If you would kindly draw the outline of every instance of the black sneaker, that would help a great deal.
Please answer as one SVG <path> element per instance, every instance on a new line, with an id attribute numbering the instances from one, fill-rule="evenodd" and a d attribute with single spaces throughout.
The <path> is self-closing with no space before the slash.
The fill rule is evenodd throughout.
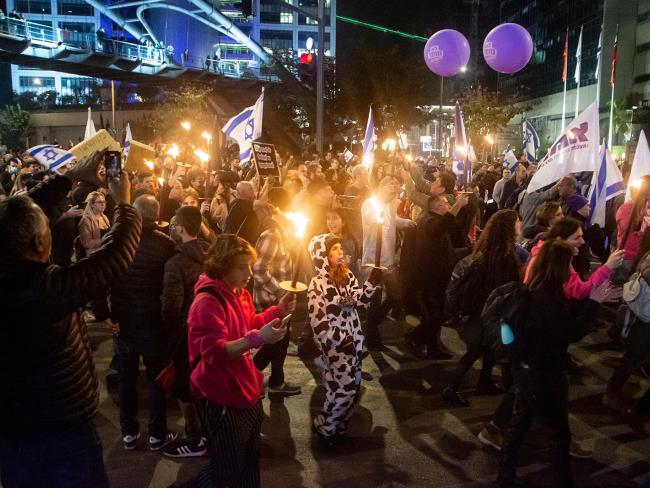
<path id="1" fill-rule="evenodd" d="M 205 455 L 207 452 L 206 442 L 204 438 L 203 438 L 197 443 L 189 443 L 186 439 L 178 440 L 167 445 L 163 451 L 163 454 L 168 457 L 176 458 L 195 457 L 199 457 Z"/>
<path id="2" fill-rule="evenodd" d="M 466 399 L 459 393 L 455 390 L 450 387 L 446 387 L 442 393 L 442 397 L 445 402 L 450 406 L 455 407 L 466 407 L 470 405 L 470 402 Z"/>
<path id="3" fill-rule="evenodd" d="M 155 452 L 160 450 L 171 442 L 175 441 L 178 437 L 178 433 L 174 432 L 168 432 L 164 438 L 160 439 L 154 436 L 149 436 L 149 450 Z"/>
<path id="4" fill-rule="evenodd" d="M 135 450 L 137 446 L 137 442 L 140 437 L 140 433 L 138 433 L 134 435 L 127 435 L 123 436 L 123 446 L 125 450 Z"/>
<path id="5" fill-rule="evenodd" d="M 268 390 L 269 394 L 278 394 L 286 396 L 291 396 L 301 394 L 301 389 L 299 386 L 290 384 L 285 382 L 278 386 L 270 386 L 269 384 Z"/>

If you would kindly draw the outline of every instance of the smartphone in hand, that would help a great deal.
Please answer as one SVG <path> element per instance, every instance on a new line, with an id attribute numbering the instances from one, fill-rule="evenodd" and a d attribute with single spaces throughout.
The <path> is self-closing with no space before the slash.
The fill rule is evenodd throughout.
<path id="1" fill-rule="evenodd" d="M 108 181 L 119 181 L 121 177 L 122 169 L 121 153 L 118 151 L 106 151 L 104 155 L 104 159 L 103 164 L 105 168 L 106 172 L 106 176 Z"/>
<path id="2" fill-rule="evenodd" d="M 292 316 L 292 314 L 288 314 L 283 318 L 276 328 L 277 329 L 287 326 Z"/>

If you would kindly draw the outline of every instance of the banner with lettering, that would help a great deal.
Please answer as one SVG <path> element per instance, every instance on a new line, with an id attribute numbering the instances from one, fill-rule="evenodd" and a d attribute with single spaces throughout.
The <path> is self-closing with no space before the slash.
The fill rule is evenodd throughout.
<path id="1" fill-rule="evenodd" d="M 570 123 L 550 148 L 544 157 L 538 164 L 538 169 L 528 185 L 528 192 L 530 193 L 553 184 L 567 174 L 588 171 L 596 171 L 599 164 L 599 122 L 597 105 L 595 101 Z"/>
<path id="2" fill-rule="evenodd" d="M 251 147 L 254 160 L 258 175 L 263 176 L 279 176 L 279 171 L 276 159 L 275 149 L 273 144 L 256 142 L 252 142 Z"/>

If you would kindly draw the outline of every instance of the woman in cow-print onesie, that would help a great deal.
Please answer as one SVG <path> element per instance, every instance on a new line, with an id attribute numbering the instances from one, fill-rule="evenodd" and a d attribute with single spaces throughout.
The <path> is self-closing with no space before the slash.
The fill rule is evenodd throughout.
<path id="1" fill-rule="evenodd" d="M 347 266 L 340 239 L 332 234 L 325 234 L 314 237 L 310 242 L 308 248 L 317 273 L 310 283 L 308 291 L 310 323 L 322 348 L 325 369 L 324 373 L 326 397 L 322 412 L 313 420 L 313 426 L 324 446 L 331 447 L 346 433 L 347 424 L 359 395 L 361 379 L 361 357 L 363 338 L 357 307 L 367 307 L 381 277 L 380 270 L 374 270 L 369 279 L 362 288 Z"/>

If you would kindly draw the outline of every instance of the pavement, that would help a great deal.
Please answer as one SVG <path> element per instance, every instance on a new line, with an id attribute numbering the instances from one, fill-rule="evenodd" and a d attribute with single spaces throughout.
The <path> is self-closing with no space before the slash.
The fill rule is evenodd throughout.
<path id="1" fill-rule="evenodd" d="M 331 453 L 322 451 L 310 428 L 310 421 L 322 405 L 324 390 L 319 386 L 320 370 L 313 361 L 304 362 L 297 357 L 295 344 L 302 322 L 296 322 L 286 364 L 286 380 L 302 386 L 302 394 L 287 398 L 268 396 L 263 400 L 265 414 L 261 453 L 262 487 L 299 488 L 480 487 L 494 486 L 497 452 L 482 446 L 476 437 L 485 422 L 489 422 L 500 396 L 476 396 L 472 391 L 478 378 L 479 362 L 466 377 L 462 391 L 471 402 L 471 407 L 448 409 L 439 395 L 464 347 L 454 330 L 443 328 L 443 339 L 457 355 L 450 361 L 423 361 L 412 356 L 403 342 L 403 334 L 416 322 L 409 316 L 405 322 L 386 320 L 380 328 L 387 349 L 372 354 L 363 361 L 363 395 L 350 422 L 351 444 Z M 601 401 L 606 382 L 621 356 L 601 327 L 571 349 L 573 356 L 584 364 L 581 372 L 570 379 L 570 422 L 574 438 L 585 448 L 594 449 L 591 459 L 571 459 L 576 486 L 598 488 L 650 487 L 650 439 L 636 436 L 622 417 L 602 406 Z M 208 460 L 204 458 L 174 460 L 148 451 L 143 437 L 136 451 L 124 452 L 121 441 L 117 389 L 106 387 L 106 375 L 112 355 L 112 339 L 107 324 L 89 324 L 91 340 L 97 348 L 95 358 L 101 383 L 100 406 L 96 421 L 103 442 L 105 462 L 112 488 L 161 488 L 193 478 Z M 539 487 L 553 487 L 548 436 L 539 426 L 532 427 L 521 453 L 519 476 Z M 139 378 L 140 420 L 144 435 L 147 421 L 146 379 L 142 373 Z M 650 386 L 649 379 L 633 376 L 626 387 L 626 396 L 637 397 Z M 168 428 L 182 432 L 183 424 L 177 404 L 169 401 Z"/>

